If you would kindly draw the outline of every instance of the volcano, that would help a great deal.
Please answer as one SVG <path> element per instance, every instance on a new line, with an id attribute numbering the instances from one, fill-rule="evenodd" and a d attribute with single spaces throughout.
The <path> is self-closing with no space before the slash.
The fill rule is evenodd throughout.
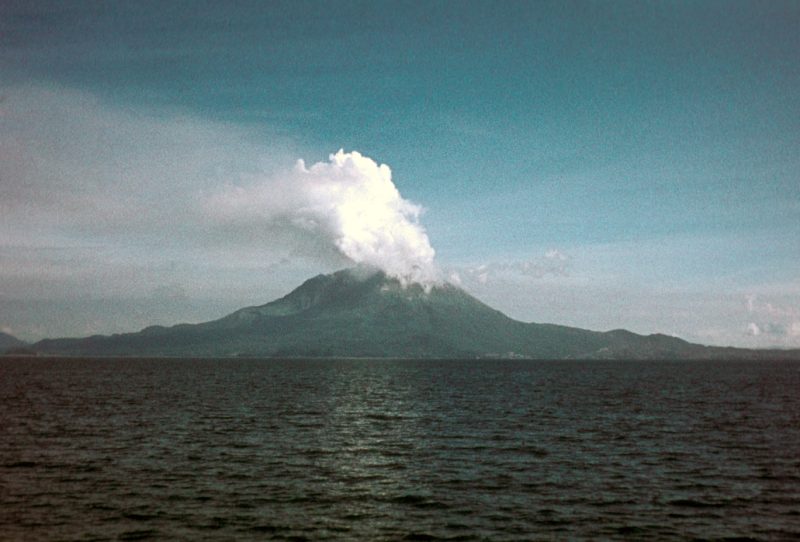
<path id="1" fill-rule="evenodd" d="M 549 324 L 525 323 L 514 320 L 481 302 L 456 286 L 444 284 L 427 287 L 416 283 L 406 284 L 381 272 L 356 268 L 311 278 L 284 297 L 264 305 L 244 308 L 218 320 L 197 324 L 181 324 L 170 327 L 151 326 L 139 332 L 74 339 L 46 339 L 31 346 L 37 353 L 78 356 L 276 357 L 373 357 L 418 358 L 639 359 L 686 359 L 776 357 L 797 357 L 797 351 L 760 351 L 702 346 L 660 334 L 644 336 L 623 330 L 600 332 Z"/>

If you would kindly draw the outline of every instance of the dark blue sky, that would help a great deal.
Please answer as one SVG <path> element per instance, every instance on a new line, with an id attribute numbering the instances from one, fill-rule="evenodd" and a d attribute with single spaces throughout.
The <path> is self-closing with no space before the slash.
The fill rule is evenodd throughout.
<path id="1" fill-rule="evenodd" d="M 472 291 L 516 317 L 604 328 L 626 326 L 641 331 L 666 331 L 702 341 L 744 344 L 800 344 L 800 9 L 798 2 L 116 2 L 4 2 L 0 8 L 0 82 L 6 90 L 5 109 L 23 89 L 89 100 L 94 112 L 189 119 L 204 126 L 240 130 L 250 153 L 221 153 L 227 174 L 252 174 L 258 153 L 275 169 L 298 157 L 315 163 L 340 148 L 355 150 L 390 166 L 401 195 L 427 208 L 422 218 L 441 266 L 458 271 Z M 545 270 L 554 251 L 566 258 L 568 269 L 519 277 L 508 272 L 518 263 L 530 261 Z M 13 232 L 30 227 L 6 218 L 6 245 L 24 245 Z M 101 242 L 77 229 L 69 236 L 72 244 Z M 46 144 L 43 159 L 65 159 Z M 7 140 L 20 134 L 6 127 Z M 495 274 L 474 271 L 482 265 Z"/>

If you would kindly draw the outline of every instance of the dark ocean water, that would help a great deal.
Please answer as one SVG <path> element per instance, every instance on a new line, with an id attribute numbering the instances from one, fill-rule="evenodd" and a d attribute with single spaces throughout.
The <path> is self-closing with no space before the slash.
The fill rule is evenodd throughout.
<path id="1" fill-rule="evenodd" d="M 0 359 L 0 538 L 7 540 L 259 539 L 336 540 L 722 539 L 740 537 L 769 540 L 800 539 L 800 363 L 429 361 L 109 360 Z"/>

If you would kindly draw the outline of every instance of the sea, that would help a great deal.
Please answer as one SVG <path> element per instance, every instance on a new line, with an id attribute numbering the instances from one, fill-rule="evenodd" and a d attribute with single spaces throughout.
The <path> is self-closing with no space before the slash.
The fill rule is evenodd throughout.
<path id="1" fill-rule="evenodd" d="M 0 540 L 800 540 L 800 362 L 430 360 L 116 359 L 0 358 Z"/>

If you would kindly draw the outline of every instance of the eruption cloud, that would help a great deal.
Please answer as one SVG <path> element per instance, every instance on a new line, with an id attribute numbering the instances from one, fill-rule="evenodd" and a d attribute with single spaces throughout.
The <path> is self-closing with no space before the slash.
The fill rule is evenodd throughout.
<path id="1" fill-rule="evenodd" d="M 308 166 L 300 159 L 293 170 L 280 178 L 261 180 L 248 186 L 229 186 L 206 201 L 206 209 L 217 221 L 262 226 L 267 232 L 288 231 L 296 233 L 295 239 L 311 239 L 318 252 L 320 247 L 332 247 L 352 263 L 377 268 L 404 282 L 430 283 L 438 280 L 438 272 L 434 263 L 435 252 L 419 219 L 423 211 L 422 207 L 403 198 L 394 184 L 390 168 L 355 151 L 347 153 L 341 150 L 329 156 L 329 162 L 321 162 Z"/>

